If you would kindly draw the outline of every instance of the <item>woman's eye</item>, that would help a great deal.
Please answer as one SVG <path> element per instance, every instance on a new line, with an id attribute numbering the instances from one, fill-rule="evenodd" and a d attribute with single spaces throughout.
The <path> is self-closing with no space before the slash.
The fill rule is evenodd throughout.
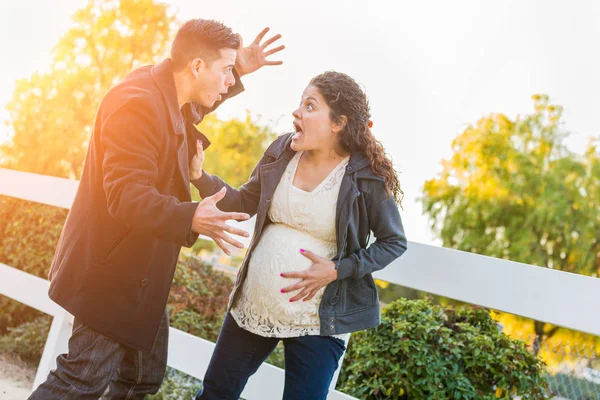
<path id="1" fill-rule="evenodd" d="M 312 104 L 307 104 L 306 108 L 308 111 L 312 111 L 313 109 L 313 108 Z"/>

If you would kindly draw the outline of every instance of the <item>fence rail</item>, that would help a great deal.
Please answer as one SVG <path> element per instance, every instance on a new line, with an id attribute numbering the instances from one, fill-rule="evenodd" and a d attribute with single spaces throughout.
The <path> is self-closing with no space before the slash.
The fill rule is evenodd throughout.
<path id="1" fill-rule="evenodd" d="M 588 304 L 600 304 L 600 279 L 439 247 L 409 242 L 408 250 L 402 257 L 374 275 L 378 279 L 461 301 L 546 322 L 575 330 L 600 336 L 600 318 L 590 318 Z M 34 384 L 36 387 L 55 364 L 55 357 L 66 350 L 72 317 L 47 297 L 48 282 L 0 263 L 0 293 L 51 315 L 54 319 Z M 77 181 L 9 170 L 0 169 L 0 194 L 17 198 L 69 209 L 78 185 Z M 171 328 L 168 365 L 201 380 L 209 361 L 215 344 Z M 280 399 L 283 391 L 283 371 L 266 363 L 249 382 L 242 396 L 248 399 Z M 328 399 L 353 399 L 345 394 L 332 390 Z M 250 232 L 253 228 L 253 219 L 235 225 Z"/>

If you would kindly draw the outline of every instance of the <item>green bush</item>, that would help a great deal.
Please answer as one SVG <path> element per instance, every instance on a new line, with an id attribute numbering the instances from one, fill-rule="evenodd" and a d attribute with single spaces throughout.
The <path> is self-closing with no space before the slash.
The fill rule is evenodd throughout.
<path id="1" fill-rule="evenodd" d="M 59 237 L 68 212 L 67 210 L 4 196 L 0 196 L 0 263 L 10 266 L 42 278 L 47 279 L 48 274 Z M 8 329 L 39 318 L 45 314 L 4 296 L 0 296 L 0 334 L 6 334 Z"/>
<path id="2" fill-rule="evenodd" d="M 4 196 L 0 196 L 0 262 L 40 277 L 46 279 L 61 231 L 68 212 L 67 210 Z M 183 253 L 179 261 L 169 302 L 171 325 L 177 328 L 212 341 L 216 341 L 225 312 L 229 294 L 233 286 L 231 278 L 192 257 L 186 257 Z M 36 310 L 6 297 L 0 295 L 0 352 L 12 353 L 33 365 L 38 363 L 45 341 L 51 318 Z"/>
<path id="3" fill-rule="evenodd" d="M 218 336 L 225 314 L 230 292 L 233 288 L 233 282 L 231 277 L 219 271 L 215 271 L 211 266 L 195 258 L 182 253 L 177 266 L 168 306 L 171 326 L 186 332 L 206 339 L 215 342 Z M 175 399 L 192 399 L 201 386 L 201 381 L 169 367 L 160 390 L 156 395 L 149 397 L 150 400 Z"/>
<path id="4" fill-rule="evenodd" d="M 269 357 L 267 359 L 265 362 L 280 368 L 284 368 L 285 362 L 285 356 L 283 343 L 284 342 L 280 341 Z"/>
<path id="5" fill-rule="evenodd" d="M 64 209 L 8 197 L 0 196 L 0 262 L 28 273 L 46 279 L 49 271 L 56 246 L 68 211 Z M 35 366 L 39 362 L 52 318 L 45 314 L 7 297 L 0 296 L 0 353 L 16 356 L 30 365 Z"/>
<path id="6" fill-rule="evenodd" d="M 470 309 L 457 311 L 432 305 L 424 301 L 397 301 L 385 310 L 383 323 L 379 328 L 353 335 L 340 381 L 343 390 L 359 398 L 372 399 L 393 398 L 494 398 L 496 387 L 502 388 L 501 396 L 508 398 L 510 390 L 526 399 L 543 399 L 545 383 L 541 373 L 542 364 L 531 356 L 522 343 L 510 339 L 499 333 L 485 310 Z M 0 262 L 46 279 L 67 210 L 21 200 L 0 196 Z M 211 341 L 216 341 L 225 312 L 229 294 L 233 286 L 231 278 L 196 259 L 182 255 L 178 264 L 168 306 L 172 326 Z M 32 364 L 36 365 L 43 349 L 51 318 L 14 300 L 0 296 L 0 353 L 11 353 Z M 200 382 L 170 368 L 160 394 L 164 398 L 178 398 L 180 394 L 196 392 Z M 269 360 L 280 367 L 284 363 L 280 346 Z"/>
<path id="7" fill-rule="evenodd" d="M 178 371 L 172 368 L 168 367 L 163 383 L 160 390 L 157 394 L 145 397 L 149 400 L 163 400 L 186 399 L 194 399 L 196 394 L 202 386 L 201 381 Z"/>
<path id="8" fill-rule="evenodd" d="M 16 357 L 31 366 L 37 365 L 41 357 L 51 323 L 51 316 L 43 315 L 31 321 L 26 322 L 16 327 L 8 328 L 8 332 L 4 335 L 0 336 L 0 354 L 9 354 Z"/>
<path id="9" fill-rule="evenodd" d="M 179 260 L 170 294 L 168 306 L 171 326 L 186 332 L 214 342 L 217 338 L 225 315 L 230 293 L 234 285 L 231 277 L 222 272 L 214 270 L 210 265 L 195 258 L 182 253 Z"/>
<path id="10" fill-rule="evenodd" d="M 458 309 L 433 305 L 427 300 L 401 300 L 392 303 L 383 310 L 382 323 L 379 327 L 352 335 L 338 387 L 342 391 L 361 399 L 478 399 L 513 398 L 520 395 L 522 399 L 547 399 L 545 376 L 542 363 L 529 352 L 524 343 L 510 338 L 500 332 L 486 309 L 475 307 L 466 307 Z"/>

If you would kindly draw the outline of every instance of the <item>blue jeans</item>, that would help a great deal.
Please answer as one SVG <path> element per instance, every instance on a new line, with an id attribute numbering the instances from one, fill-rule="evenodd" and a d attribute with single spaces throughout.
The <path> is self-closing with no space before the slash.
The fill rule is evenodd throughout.
<path id="1" fill-rule="evenodd" d="M 69 340 L 68 354 L 62 354 L 57 359 L 57 368 L 49 373 L 47 380 L 38 387 L 29 398 L 29 400 L 71 400 L 99 399 L 108 388 L 108 393 L 103 399 L 144 399 L 146 395 L 156 393 L 160 388 L 166 370 L 169 322 L 168 315 L 165 311 L 152 351 L 146 352 L 129 348 L 116 341 L 93 330 L 75 318 L 72 334 Z"/>
<path id="2" fill-rule="evenodd" d="M 203 389 L 198 392 L 195 400 L 238 400 L 249 378 L 274 350 L 280 340 L 284 342 L 285 360 L 285 383 L 283 400 L 326 400 L 331 381 L 338 366 L 339 361 L 345 350 L 344 340 L 328 336 L 307 336 L 283 339 L 262 337 L 240 328 L 232 316 L 228 313 L 223 324 L 216 346 L 203 382 Z"/>

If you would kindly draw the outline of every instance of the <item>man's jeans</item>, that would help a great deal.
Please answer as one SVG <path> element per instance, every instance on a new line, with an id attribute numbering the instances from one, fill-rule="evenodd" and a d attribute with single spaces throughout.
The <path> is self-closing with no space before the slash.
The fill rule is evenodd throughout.
<path id="1" fill-rule="evenodd" d="M 260 366 L 275 348 L 280 340 L 284 342 L 285 360 L 285 384 L 283 400 L 325 400 L 334 374 L 338 366 L 339 361 L 345 350 L 345 344 L 343 340 L 329 336 L 308 336 L 280 339 L 259 336 L 239 327 L 229 312 L 225 319 L 203 382 L 203 389 L 196 395 L 196 400 L 238 400 L 249 378 Z M 270 390 L 265 387 L 265 392 Z"/>
<path id="2" fill-rule="evenodd" d="M 75 319 L 72 334 L 69 340 L 68 353 L 60 355 L 57 359 L 57 368 L 49 373 L 47 380 L 39 386 L 29 398 L 29 400 L 70 400 L 99 399 L 109 387 L 109 392 L 103 399 L 144 399 L 145 395 L 156 393 L 160 387 L 166 370 L 169 322 L 168 315 L 165 311 L 152 352 L 147 352 L 131 349 L 97 332 Z"/>

